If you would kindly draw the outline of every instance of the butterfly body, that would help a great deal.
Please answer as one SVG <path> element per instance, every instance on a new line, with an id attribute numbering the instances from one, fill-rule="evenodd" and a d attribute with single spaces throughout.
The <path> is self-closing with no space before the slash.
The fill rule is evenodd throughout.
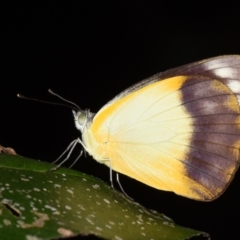
<path id="1" fill-rule="evenodd" d="M 238 93 L 240 92 L 240 60 L 239 56 L 230 55 L 209 59 L 177 68 L 158 74 L 135 85 L 117 96 L 107 104 L 95 115 L 87 111 L 74 112 L 76 126 L 82 133 L 82 140 L 86 150 L 93 158 L 118 172 L 122 173 L 155 188 L 168 191 L 172 191 L 179 195 L 202 201 L 208 201 L 217 198 L 226 188 L 233 177 L 239 165 L 240 131 L 240 113 Z"/>

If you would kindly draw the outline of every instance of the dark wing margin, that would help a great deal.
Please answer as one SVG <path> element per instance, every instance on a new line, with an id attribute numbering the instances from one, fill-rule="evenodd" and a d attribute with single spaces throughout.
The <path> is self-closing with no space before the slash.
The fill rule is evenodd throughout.
<path id="1" fill-rule="evenodd" d="M 189 145 L 189 149 L 184 160 L 186 163 L 186 175 L 195 182 L 199 183 L 199 187 L 189 185 L 190 190 L 197 192 L 200 197 L 198 200 L 209 201 L 213 200 L 221 195 L 225 190 L 233 178 L 235 173 L 239 166 L 240 132 L 240 113 L 238 101 L 236 95 L 221 81 L 203 76 L 199 77 L 190 75 L 181 88 L 182 96 L 182 103 L 186 110 L 193 120 L 193 130 Z"/>

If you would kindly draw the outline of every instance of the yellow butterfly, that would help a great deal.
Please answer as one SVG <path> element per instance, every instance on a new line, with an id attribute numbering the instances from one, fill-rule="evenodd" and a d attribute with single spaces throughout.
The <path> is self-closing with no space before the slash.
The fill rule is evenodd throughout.
<path id="1" fill-rule="evenodd" d="M 179 67 L 155 75 L 125 90 L 101 108 L 98 113 L 94 114 L 87 110 L 73 111 L 76 127 L 82 132 L 82 140 L 78 139 L 82 144 L 87 152 L 97 161 L 106 165 L 117 172 L 124 174 L 157 189 L 168 191 L 190 198 L 202 201 L 210 201 L 220 196 L 230 183 L 239 165 L 240 133 L 240 110 L 239 106 L 240 80 L 240 56 L 234 55 L 228 55 L 208 59 Z"/>

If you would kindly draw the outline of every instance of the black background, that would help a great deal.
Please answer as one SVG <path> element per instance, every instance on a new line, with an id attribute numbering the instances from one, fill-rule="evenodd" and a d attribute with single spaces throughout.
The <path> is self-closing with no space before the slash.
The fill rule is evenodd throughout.
<path id="1" fill-rule="evenodd" d="M 0 129 L 0 144 L 14 148 L 21 155 L 46 161 L 52 161 L 61 153 L 72 140 L 77 138 L 80 134 L 75 128 L 71 110 L 63 107 L 49 105 L 18 99 L 15 94 L 20 93 L 27 96 L 55 102 L 59 100 L 46 93 L 49 88 L 84 108 L 90 108 L 92 112 L 96 112 L 108 101 L 120 92 L 135 83 L 156 73 L 191 62 L 215 56 L 227 54 L 240 54 L 240 5 L 223 2 L 197 1 L 80 1 L 31 1 L 1 1 L 0 66 L 0 102 L 1 106 Z M 219 199 L 209 203 L 203 203 L 181 197 L 171 193 L 156 190 L 129 178 L 121 175 L 121 182 L 126 192 L 138 202 L 147 207 L 156 210 L 169 216 L 178 224 L 210 233 L 212 239 L 240 239 L 239 226 L 240 202 L 240 174 L 239 171 L 228 189 Z M 96 162 L 90 157 L 80 159 L 75 168 L 100 178 L 109 183 L 109 169 Z"/>

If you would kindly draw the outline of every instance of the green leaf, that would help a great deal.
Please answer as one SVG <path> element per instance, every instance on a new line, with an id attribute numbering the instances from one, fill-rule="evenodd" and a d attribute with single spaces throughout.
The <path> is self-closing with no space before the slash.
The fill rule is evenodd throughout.
<path id="1" fill-rule="evenodd" d="M 61 168 L 57 171 L 47 172 L 52 168 L 51 164 L 30 159 L 19 156 L 0 154 L 0 240 L 6 240 L 11 239 L 26 240 L 49 239 L 79 235 L 87 235 L 92 234 L 105 239 L 168 239 L 175 240 L 188 239 L 205 233 L 182 227 L 175 224 L 172 220 L 165 216 L 154 211 L 148 210 L 136 203 L 131 201 L 122 194 L 113 190 L 104 182 L 96 178 L 71 169 Z"/>

